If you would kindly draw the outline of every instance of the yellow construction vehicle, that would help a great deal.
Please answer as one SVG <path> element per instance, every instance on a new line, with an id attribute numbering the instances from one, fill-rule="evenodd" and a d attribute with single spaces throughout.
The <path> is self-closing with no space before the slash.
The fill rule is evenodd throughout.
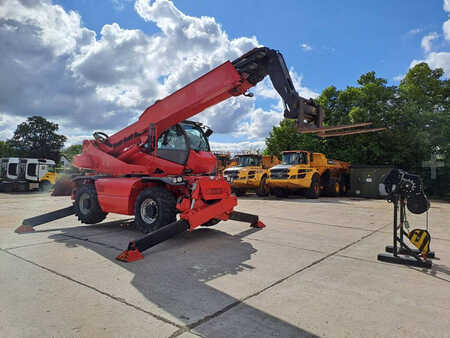
<path id="1" fill-rule="evenodd" d="M 236 165 L 225 169 L 224 176 L 230 184 L 233 192 L 238 196 L 242 196 L 248 191 L 255 191 L 258 196 L 266 196 L 270 193 L 266 182 L 269 174 L 268 169 L 273 166 L 279 163 L 279 159 L 274 156 L 253 154 L 241 154 L 235 156 Z"/>
<path id="2" fill-rule="evenodd" d="M 231 164 L 231 156 L 229 152 L 224 152 L 214 151 L 213 153 L 216 158 L 216 174 L 219 175 L 223 175 L 223 171 Z"/>
<path id="3" fill-rule="evenodd" d="M 282 163 L 271 168 L 267 184 L 271 193 L 278 197 L 284 197 L 295 194 L 303 193 L 309 198 L 317 198 L 322 194 L 330 196 L 344 195 L 348 191 L 349 185 L 349 163 L 335 160 L 327 159 L 325 155 L 321 153 L 315 153 L 302 150 L 282 151 Z"/>

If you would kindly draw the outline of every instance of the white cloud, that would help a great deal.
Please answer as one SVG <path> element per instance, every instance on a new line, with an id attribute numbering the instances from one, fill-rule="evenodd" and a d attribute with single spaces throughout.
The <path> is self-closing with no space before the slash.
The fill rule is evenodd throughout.
<path id="1" fill-rule="evenodd" d="M 248 141 L 242 142 L 229 143 L 213 142 L 211 144 L 211 148 L 213 151 L 228 152 L 234 154 L 236 153 L 249 151 L 250 152 L 263 151 L 265 148 L 265 141 L 256 141 L 252 142 Z"/>
<path id="2" fill-rule="evenodd" d="M 111 0 L 114 8 L 115 9 L 118 11 L 120 11 L 124 9 L 127 5 L 133 1 L 134 0 Z"/>
<path id="3" fill-rule="evenodd" d="M 311 46 L 305 43 L 302 43 L 300 46 L 303 50 L 308 51 L 312 51 L 313 49 Z"/>
<path id="4" fill-rule="evenodd" d="M 445 22 L 444 21 L 443 28 L 444 36 L 446 40 L 450 40 L 450 19 Z"/>
<path id="5" fill-rule="evenodd" d="M 450 53 L 446 51 L 439 51 L 431 52 L 432 46 L 431 42 L 439 37 L 438 33 L 432 32 L 423 38 L 421 44 L 425 51 L 425 56 L 423 60 L 418 60 L 414 59 L 410 64 L 410 68 L 421 62 L 425 62 L 432 68 L 442 68 L 444 72 L 444 77 L 450 78 Z M 442 28 L 444 36 L 446 40 L 450 40 L 450 19 L 445 22 L 444 23 Z M 443 0 L 443 7 L 446 12 L 450 12 L 450 0 Z"/>
<path id="6" fill-rule="evenodd" d="M 51 0 L 0 0 L 0 43 L 2 50 L 0 61 L 0 74 L 9 81 L 0 81 L 0 113 L 11 118 L 23 119 L 32 115 L 41 115 L 59 123 L 63 132 L 69 137 L 69 143 L 77 142 L 96 130 L 103 130 L 111 134 L 134 121 L 147 106 L 173 92 L 227 60 L 232 60 L 260 44 L 256 37 L 239 37 L 231 40 L 214 17 L 195 17 L 186 15 L 176 8 L 172 1 L 164 0 L 136 0 L 135 5 L 136 12 L 146 21 L 157 26 L 161 31 L 151 35 L 138 30 L 125 29 L 114 23 L 104 25 L 99 35 L 83 26 L 81 15 L 72 11 L 67 12 L 60 6 L 52 4 Z M 256 107 L 258 100 L 241 96 L 232 98 L 203 112 L 194 118 L 208 124 L 218 133 L 238 133 L 248 138 L 265 137 L 262 132 L 254 133 L 252 129 L 244 133 L 240 127 L 243 123 L 255 122 L 261 130 L 267 131 L 282 112 L 266 111 Z M 253 89 L 258 96 L 279 101 L 278 94 L 262 83 Z M 294 81 L 300 94 L 308 97 L 317 94 L 301 85 L 301 78 L 295 74 Z M 15 120 L 11 119 L 7 123 L 11 123 L 10 130 L 15 128 Z M 111 0 L 119 5 L 130 0 Z M 5 131 L 0 137 L 9 137 Z"/>
<path id="7" fill-rule="evenodd" d="M 414 67 L 417 64 L 421 62 L 425 62 L 432 68 L 442 68 L 444 71 L 445 76 L 448 78 L 450 77 L 450 53 L 448 52 L 431 52 L 433 53 L 428 54 L 426 58 L 423 60 L 413 60 L 411 63 L 410 67 Z"/>
<path id="8" fill-rule="evenodd" d="M 449 12 L 450 12 L 450 0 L 444 0 L 443 3 L 443 5 L 444 11 Z"/>
<path id="9" fill-rule="evenodd" d="M 393 76 L 393 80 L 398 82 L 402 81 L 405 76 L 405 74 L 400 74 L 398 75 L 394 77 Z"/>
<path id="10" fill-rule="evenodd" d="M 432 47 L 432 41 L 438 38 L 440 36 L 435 32 L 433 32 L 423 37 L 421 43 L 422 48 L 427 52 L 431 52 L 430 51 Z"/>

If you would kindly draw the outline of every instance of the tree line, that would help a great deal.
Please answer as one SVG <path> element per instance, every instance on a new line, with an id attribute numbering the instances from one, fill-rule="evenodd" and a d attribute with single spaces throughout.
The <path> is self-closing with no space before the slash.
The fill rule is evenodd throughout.
<path id="1" fill-rule="evenodd" d="M 324 126 L 329 126 L 362 122 L 372 122 L 374 127 L 386 127 L 385 131 L 381 132 L 326 138 L 319 138 L 310 134 L 298 134 L 293 120 L 283 120 L 279 126 L 275 126 L 266 140 L 266 154 L 279 156 L 281 151 L 301 149 L 324 153 L 330 158 L 348 161 L 355 164 L 388 165 L 406 169 L 421 167 L 423 161 L 429 160 L 432 154 L 438 154 L 445 162 L 447 168 L 450 163 L 450 81 L 443 78 L 443 70 L 439 68 L 433 70 L 425 63 L 420 63 L 409 70 L 399 85 L 387 85 L 386 79 L 380 78 L 373 72 L 363 74 L 357 81 L 358 85 L 339 90 L 335 87 L 331 86 L 323 90 L 317 101 L 325 110 Z"/>
<path id="2" fill-rule="evenodd" d="M 406 169 L 420 167 L 423 161 L 429 160 L 431 154 L 439 154 L 444 160 L 448 168 L 450 163 L 450 80 L 443 78 L 443 70 L 439 68 L 433 70 L 425 63 L 420 63 L 409 70 L 399 85 L 388 85 L 385 79 L 377 77 L 374 71 L 364 74 L 357 81 L 358 85 L 339 90 L 333 86 L 324 89 L 317 100 L 325 111 L 324 125 L 329 126 L 362 122 L 372 122 L 374 127 L 385 127 L 386 131 L 376 133 L 327 138 L 322 139 L 310 134 L 300 134 L 295 130 L 294 120 L 283 120 L 279 126 L 274 126 L 266 141 L 265 153 L 279 156 L 282 150 L 302 149 L 324 153 L 330 158 L 348 161 L 355 164 L 390 165 Z M 63 149 L 67 137 L 58 133 L 59 125 L 39 116 L 33 116 L 17 126 L 12 138 L 5 141 L 0 141 L 0 157 L 32 157 L 53 159 L 58 162 L 62 153 L 70 160 L 81 151 L 81 145 L 77 144 Z"/>

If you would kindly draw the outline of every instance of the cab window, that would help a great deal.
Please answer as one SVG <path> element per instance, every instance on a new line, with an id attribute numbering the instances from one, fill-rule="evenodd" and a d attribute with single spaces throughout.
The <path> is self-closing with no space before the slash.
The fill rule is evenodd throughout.
<path id="1" fill-rule="evenodd" d="M 294 153 L 296 152 L 290 152 L 288 153 L 284 153 L 282 156 L 282 164 L 292 165 L 299 164 L 307 164 L 307 154 L 304 152 Z"/>
<path id="2" fill-rule="evenodd" d="M 17 174 L 17 168 L 18 164 L 16 163 L 11 163 L 10 165 L 9 163 L 8 174 L 11 175 L 16 176 Z"/>
<path id="3" fill-rule="evenodd" d="M 207 152 L 210 151 L 208 141 L 202 130 L 198 127 L 196 125 L 187 123 L 183 123 L 183 127 L 186 133 L 189 143 L 189 145 L 192 150 L 199 151 L 203 151 Z"/>
<path id="4" fill-rule="evenodd" d="M 162 133 L 158 140 L 158 150 L 185 150 L 187 149 L 185 137 L 180 127 L 176 126 L 169 129 Z"/>
<path id="5" fill-rule="evenodd" d="M 180 164 L 184 164 L 187 160 L 189 151 L 187 146 L 186 137 L 182 129 L 178 124 L 164 131 L 158 139 L 157 148 L 157 156 L 163 159 Z"/>
<path id="6" fill-rule="evenodd" d="M 29 176 L 33 176 L 31 177 L 37 176 L 36 174 L 37 164 L 33 163 L 31 164 L 29 164 L 27 168 L 27 175 Z"/>

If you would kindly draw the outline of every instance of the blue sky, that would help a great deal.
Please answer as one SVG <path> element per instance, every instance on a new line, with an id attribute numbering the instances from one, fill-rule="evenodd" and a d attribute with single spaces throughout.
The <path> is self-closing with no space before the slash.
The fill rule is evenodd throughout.
<path id="1" fill-rule="evenodd" d="M 331 0 L 313 0 L 301 1 L 295 0 L 273 1 L 258 0 L 246 1 L 174 0 L 175 5 L 184 13 L 193 16 L 213 16 L 232 39 L 242 36 L 256 36 L 261 44 L 280 50 L 284 54 L 287 64 L 294 67 L 303 76 L 305 85 L 318 92 L 331 85 L 341 88 L 354 84 L 361 74 L 373 70 L 380 76 L 392 81 L 394 77 L 407 72 L 412 59 L 421 59 L 425 55 L 419 41 L 428 33 L 439 31 L 447 16 L 443 9 L 441 0 L 421 0 L 372 1 L 350 0 L 343 2 Z M 67 0 L 55 2 L 67 9 L 79 12 L 85 25 L 99 33 L 105 23 L 118 22 L 122 28 L 137 29 L 152 34 L 159 31 L 155 24 L 142 21 L 134 9 L 132 1 L 118 1 L 115 6 L 113 0 Z M 308 51 L 300 47 L 304 43 L 313 49 Z M 443 47 L 449 48 L 448 42 Z"/>
<path id="2" fill-rule="evenodd" d="M 361 74 L 372 71 L 395 85 L 415 62 L 425 60 L 433 67 L 443 67 L 448 78 L 450 71 L 450 0 L 342 1 L 321 0 L 249 1 L 173 0 L 26 0 L 7 0 L 0 5 L 0 43 L 8 48 L 0 63 L 0 71 L 9 76 L 11 82 L 0 84 L 0 140 L 10 137 L 16 124 L 33 114 L 42 115 L 59 123 L 63 133 L 69 136 L 69 144 L 77 143 L 98 129 L 112 134 L 134 121 L 147 106 L 192 80 L 229 58 L 234 58 L 257 45 L 264 45 L 282 51 L 299 92 L 302 96 L 315 96 L 330 84 L 340 88 L 355 84 Z M 216 132 L 211 139 L 214 147 L 224 149 L 262 147 L 269 132 L 282 118 L 280 102 L 267 80 L 254 88 L 255 98 L 232 99 L 201 114 L 197 118 L 211 125 Z M 17 88 L 25 88 L 18 96 Z"/>

